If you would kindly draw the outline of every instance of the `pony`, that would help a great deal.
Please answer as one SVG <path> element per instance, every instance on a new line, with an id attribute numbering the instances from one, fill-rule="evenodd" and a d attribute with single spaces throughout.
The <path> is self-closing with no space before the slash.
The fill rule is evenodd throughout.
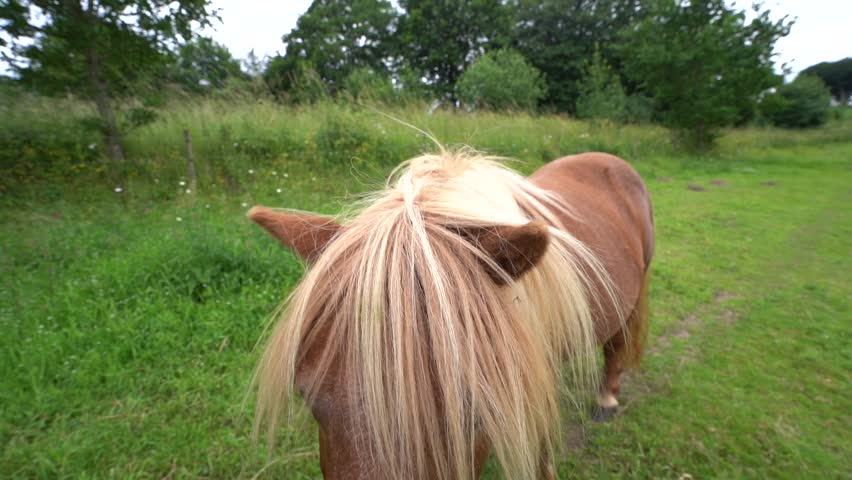
<path id="1" fill-rule="evenodd" d="M 618 406 L 619 377 L 625 368 L 638 365 L 647 331 L 647 275 L 654 248 L 653 218 L 648 192 L 638 174 L 623 160 L 604 153 L 589 153 L 553 160 L 526 178 L 507 167 L 505 161 L 466 148 L 451 150 L 440 147 L 440 151 L 408 160 L 392 172 L 384 189 L 366 198 L 358 213 L 346 219 L 255 206 L 247 215 L 308 264 L 307 272 L 287 300 L 280 320 L 271 332 L 255 374 L 257 393 L 256 433 L 265 421 L 270 440 L 284 419 L 291 394 L 299 392 L 319 425 L 320 467 L 325 478 L 368 479 L 477 479 L 488 456 L 493 453 L 507 479 L 554 478 L 553 459 L 559 434 L 562 391 L 567 384 L 576 403 L 588 392 L 598 396 L 598 416 L 609 417 Z M 598 366 L 603 346 L 603 376 Z"/>

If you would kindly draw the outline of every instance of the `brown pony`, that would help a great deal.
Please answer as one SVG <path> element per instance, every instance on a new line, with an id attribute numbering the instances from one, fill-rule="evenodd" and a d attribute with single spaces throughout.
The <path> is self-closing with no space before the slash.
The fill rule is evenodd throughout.
<path id="1" fill-rule="evenodd" d="M 552 161 L 526 179 L 492 159 L 468 150 L 442 151 L 407 161 L 392 174 L 385 190 L 374 195 L 354 218 L 340 222 L 326 217 L 254 207 L 248 215 L 310 264 L 305 277 L 290 296 L 282 320 L 275 326 L 257 370 L 258 422 L 266 419 L 271 439 L 294 389 L 298 390 L 318 422 L 321 467 L 325 478 L 368 479 L 477 478 L 489 453 L 493 452 L 507 478 L 553 478 L 551 460 L 559 433 L 560 389 L 567 382 L 575 401 L 588 391 L 599 392 L 599 412 L 614 412 L 622 369 L 638 363 L 648 327 L 644 293 L 655 240 L 649 194 L 637 173 L 622 160 L 607 154 L 589 153 Z M 597 346 L 603 345 L 605 376 L 601 384 Z"/>

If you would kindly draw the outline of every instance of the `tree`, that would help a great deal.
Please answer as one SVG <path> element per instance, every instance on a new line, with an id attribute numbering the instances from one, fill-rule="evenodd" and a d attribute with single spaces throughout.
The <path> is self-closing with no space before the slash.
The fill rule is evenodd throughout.
<path id="1" fill-rule="evenodd" d="M 577 101 L 576 110 L 577 116 L 581 118 L 600 119 L 605 119 L 613 121 L 621 121 L 625 117 L 627 105 L 627 97 L 618 76 L 608 64 L 602 58 L 600 51 L 596 49 L 591 59 L 586 65 L 583 78 L 578 85 L 579 96 Z"/>
<path id="2" fill-rule="evenodd" d="M 747 24 L 744 12 L 735 10 L 723 0 L 659 0 L 648 17 L 622 32 L 619 49 L 627 75 L 653 97 L 662 114 L 665 123 L 678 131 L 686 142 L 697 148 L 709 147 L 720 128 L 734 124 L 754 109 L 759 94 L 780 82 L 780 77 L 773 73 L 773 46 L 778 39 L 788 34 L 791 23 L 785 18 L 772 22 L 767 11 L 755 10 L 756 17 Z"/>
<path id="3" fill-rule="evenodd" d="M 296 27 L 282 38 L 287 47 L 285 55 L 271 60 L 266 76 L 267 81 L 273 88 L 288 90 L 293 86 L 293 76 L 301 69 L 312 68 L 326 84 L 329 91 L 333 93 L 342 87 L 342 82 L 354 71 L 361 68 L 367 68 L 380 73 L 387 72 L 389 59 L 393 51 L 391 44 L 397 13 L 388 0 L 315 0 L 306 12 L 298 19 Z"/>
<path id="4" fill-rule="evenodd" d="M 178 51 L 173 70 L 174 79 L 185 88 L 191 91 L 200 93 L 213 89 L 219 89 L 225 86 L 229 78 L 245 78 L 246 76 L 241 70 L 239 61 L 234 59 L 226 47 L 208 38 L 200 37 L 181 46 Z"/>
<path id="5" fill-rule="evenodd" d="M 241 63 L 243 69 L 250 78 L 257 78 L 262 76 L 266 70 L 269 62 L 269 56 L 260 57 L 256 54 L 254 49 L 250 50 L 245 59 L 243 59 Z"/>
<path id="6" fill-rule="evenodd" d="M 487 50 L 500 48 L 508 43 L 511 17 L 508 8 L 499 0 L 470 0 L 458 2 L 426 0 L 400 0 L 400 5 L 406 13 L 400 19 L 398 37 L 399 53 L 408 63 L 433 89 L 440 96 L 446 96 L 454 103 L 456 98 L 455 85 L 463 71 L 479 56 Z"/>
<path id="7" fill-rule="evenodd" d="M 6 0 L 0 4 L 0 20 L 4 31 L 10 38 L 10 53 L 4 55 L 14 72 L 25 85 L 49 93 L 74 93 L 92 101 L 97 109 L 110 156 L 115 162 L 124 159 L 120 133 L 112 104 L 114 97 L 130 88 L 134 82 L 167 65 L 169 46 L 192 38 L 193 21 L 204 27 L 215 14 L 208 9 L 209 0 L 39 0 Z"/>
<path id="8" fill-rule="evenodd" d="M 644 14 L 641 0 L 512 0 L 511 4 L 515 13 L 512 45 L 543 73 L 548 85 L 548 95 L 542 102 L 560 111 L 573 112 L 580 94 L 579 83 L 583 77 L 585 63 L 593 54 L 597 45 L 601 46 L 600 54 L 603 61 L 612 66 L 616 73 L 620 72 L 621 62 L 609 46 L 615 43 L 618 32 L 628 26 Z"/>
<path id="9" fill-rule="evenodd" d="M 533 110 L 546 91 L 546 86 L 539 71 L 528 63 L 519 52 L 508 49 L 492 51 L 477 59 L 461 76 L 458 82 L 459 98 L 466 104 L 472 107 L 483 107 L 495 110 L 503 110 L 515 108 Z"/>
<path id="10" fill-rule="evenodd" d="M 828 118 L 830 107 L 830 91 L 819 77 L 799 74 L 793 82 L 779 86 L 775 92 L 766 95 L 760 102 L 760 111 L 763 117 L 774 125 L 786 128 L 805 128 L 818 126 L 824 124 Z"/>
<path id="11" fill-rule="evenodd" d="M 800 72 L 799 76 L 815 76 L 820 78 L 830 90 L 832 95 L 838 103 L 845 105 L 849 104 L 852 93 L 852 57 L 833 62 L 823 62 L 809 67 Z"/>

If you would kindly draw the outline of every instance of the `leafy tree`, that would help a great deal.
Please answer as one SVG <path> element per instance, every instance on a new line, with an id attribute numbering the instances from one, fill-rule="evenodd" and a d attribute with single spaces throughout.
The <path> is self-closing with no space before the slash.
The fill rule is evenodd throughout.
<path id="1" fill-rule="evenodd" d="M 455 102 L 455 86 L 464 69 L 487 50 L 498 48 L 508 43 L 511 18 L 509 9 L 499 0 L 468 0 L 459 2 L 427 0 L 402 0 L 398 3 L 406 13 L 400 19 L 398 37 L 399 53 L 408 63 L 433 89 L 440 96 L 446 96 Z"/>
<path id="2" fill-rule="evenodd" d="M 747 24 L 744 12 L 735 10 L 723 0 L 658 0 L 650 15 L 622 33 L 619 49 L 627 75 L 641 85 L 655 100 L 667 125 L 679 131 L 685 140 L 694 147 L 703 148 L 710 146 L 720 128 L 734 124 L 755 107 L 758 94 L 781 81 L 773 72 L 773 46 L 778 39 L 788 34 L 791 24 L 784 19 L 773 21 L 769 18 L 769 11 L 755 11 L 756 17 Z"/>
<path id="3" fill-rule="evenodd" d="M 120 132 L 112 104 L 114 97 L 128 89 L 136 81 L 162 69 L 168 60 L 168 45 L 191 39 L 193 21 L 204 27 L 215 14 L 208 9 L 209 0 L 4 0 L 0 5 L 0 21 L 5 32 L 11 39 L 8 46 L 11 52 L 4 55 L 21 82 L 33 88 L 49 93 L 71 92 L 93 101 L 97 108 L 110 155 L 116 162 L 123 159 Z"/>
<path id="4" fill-rule="evenodd" d="M 280 99 L 287 100 L 297 103 L 312 103 L 329 97 L 328 87 L 312 64 L 307 61 L 300 61 L 282 56 L 276 56 L 271 59 L 264 74 L 264 79 L 269 89 Z"/>
<path id="5" fill-rule="evenodd" d="M 803 128 L 819 126 L 825 123 L 828 118 L 830 107 L 830 91 L 819 77 L 799 74 L 793 82 L 779 86 L 776 91 L 765 96 L 760 103 L 760 111 L 764 118 L 774 125 L 786 128 Z"/>
<path id="6" fill-rule="evenodd" d="M 498 110 L 504 110 L 514 108 L 533 109 L 546 92 L 546 86 L 539 71 L 528 63 L 519 52 L 508 49 L 492 51 L 477 59 L 461 76 L 458 82 L 459 97 L 464 103 L 472 107 L 482 107 Z"/>
<path id="7" fill-rule="evenodd" d="M 815 76 L 820 78 L 830 90 L 833 97 L 840 103 L 844 105 L 848 104 L 852 95 L 852 57 L 833 62 L 823 62 L 809 67 L 803 70 L 799 75 L 811 76 Z"/>
<path id="8" fill-rule="evenodd" d="M 358 68 L 368 68 L 378 72 L 387 72 L 389 59 L 394 48 L 390 44 L 397 14 L 391 3 L 386 0 L 315 0 L 306 12 L 298 19 L 296 27 L 282 38 L 286 46 L 286 55 L 272 59 L 265 75 L 268 83 L 276 90 L 289 90 L 293 85 L 293 76 L 307 65 L 315 71 L 333 94 L 341 87 L 343 80 Z"/>
<path id="9" fill-rule="evenodd" d="M 597 45 L 601 45 L 600 55 L 616 72 L 620 72 L 621 62 L 609 46 L 615 43 L 617 33 L 643 15 L 642 0 L 512 0 L 511 4 L 515 12 L 513 44 L 531 63 L 543 73 L 548 85 L 548 94 L 543 102 L 560 111 L 573 112 L 580 94 L 579 83 L 584 75 L 585 62 L 592 57 Z"/>
<path id="10" fill-rule="evenodd" d="M 178 51 L 173 71 L 174 79 L 185 88 L 194 92 L 203 92 L 213 89 L 220 89 L 225 86 L 229 78 L 243 79 L 247 76 L 242 72 L 239 61 L 234 59 L 226 47 L 208 38 L 200 37 L 181 46 Z"/>
<path id="11" fill-rule="evenodd" d="M 248 53 L 246 58 L 241 61 L 243 70 L 252 78 L 257 78 L 262 76 L 266 70 L 268 65 L 269 60 L 268 56 L 260 57 L 256 54 L 254 48 Z"/>
<path id="12" fill-rule="evenodd" d="M 576 106 L 576 115 L 581 118 L 604 119 L 615 121 L 621 121 L 625 118 L 627 107 L 627 96 L 618 76 L 602 57 L 600 51 L 596 49 L 591 60 L 587 62 L 583 79 L 578 83 L 579 96 Z"/>

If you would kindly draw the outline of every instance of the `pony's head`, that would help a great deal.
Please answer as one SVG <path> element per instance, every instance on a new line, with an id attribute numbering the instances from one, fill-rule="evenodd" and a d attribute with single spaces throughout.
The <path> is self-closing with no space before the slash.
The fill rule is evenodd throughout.
<path id="1" fill-rule="evenodd" d="M 558 424 L 558 397 L 563 361 L 568 361 L 577 386 L 594 391 L 596 352 L 590 312 L 589 277 L 601 271 L 590 251 L 558 227 L 565 205 L 492 160 L 464 150 L 414 158 L 395 171 L 385 190 L 373 196 L 361 212 L 346 222 L 309 214 L 281 212 L 255 206 L 248 215 L 309 264 L 308 272 L 289 298 L 284 315 L 271 334 L 255 378 L 258 385 L 258 421 L 266 419 L 270 435 L 274 434 L 293 388 L 299 391 L 319 424 L 321 467 L 326 478 L 470 478 L 476 476 L 492 449 L 508 478 L 535 478 L 542 456 L 549 454 Z"/>

